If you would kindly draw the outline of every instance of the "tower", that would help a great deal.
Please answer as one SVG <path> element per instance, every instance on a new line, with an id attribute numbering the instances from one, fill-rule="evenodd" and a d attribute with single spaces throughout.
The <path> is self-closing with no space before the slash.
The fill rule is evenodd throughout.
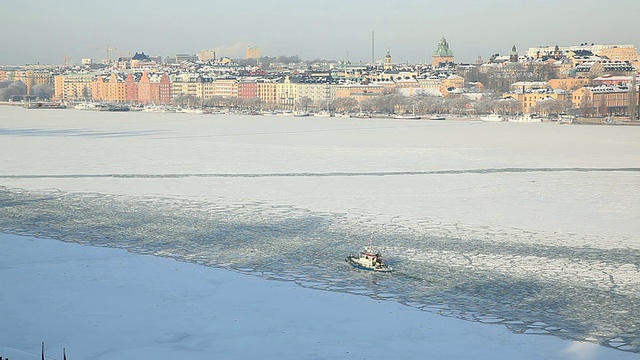
<path id="1" fill-rule="evenodd" d="M 509 60 L 512 63 L 517 63 L 518 61 L 518 54 L 515 45 L 513 45 Z"/>
<path id="2" fill-rule="evenodd" d="M 438 44 L 438 48 L 433 54 L 433 60 L 432 64 L 436 67 L 446 63 L 454 63 L 454 58 L 453 51 L 449 47 L 449 45 L 445 38 L 443 37 Z"/>
<path id="3" fill-rule="evenodd" d="M 387 51 L 385 58 L 385 62 L 383 68 L 385 70 L 392 70 L 393 66 L 391 60 L 390 50 L 388 48 Z"/>

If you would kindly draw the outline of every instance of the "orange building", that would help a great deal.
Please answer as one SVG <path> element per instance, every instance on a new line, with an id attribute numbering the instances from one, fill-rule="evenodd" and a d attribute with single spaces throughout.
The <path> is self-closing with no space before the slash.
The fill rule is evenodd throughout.
<path id="1" fill-rule="evenodd" d="M 379 96 L 384 94 L 385 90 L 385 86 L 376 84 L 367 85 L 357 84 L 346 84 L 337 86 L 336 93 L 336 98 L 340 98 L 349 97 L 355 98 L 359 102 L 371 97 L 372 96 Z"/>
<path id="2" fill-rule="evenodd" d="M 126 102 L 126 87 L 123 79 L 119 78 L 116 73 L 112 73 L 108 76 L 100 76 L 96 77 L 92 84 L 92 88 L 91 95 L 94 100 L 110 102 Z"/>

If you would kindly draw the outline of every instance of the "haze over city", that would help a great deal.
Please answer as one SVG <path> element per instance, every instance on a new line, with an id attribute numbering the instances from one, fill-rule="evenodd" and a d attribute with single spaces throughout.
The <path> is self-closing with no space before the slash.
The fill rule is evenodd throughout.
<path id="1" fill-rule="evenodd" d="M 3 18 L 0 29 L 4 34 L 12 34 L 3 38 L 3 50 L 0 54 L 0 65 L 20 65 L 30 63 L 63 63 L 65 57 L 77 64 L 82 57 L 104 58 L 107 47 L 114 49 L 113 56 L 128 55 L 138 52 L 162 56 L 184 53 L 194 54 L 204 49 L 215 49 L 221 56 L 242 57 L 247 46 L 257 46 L 265 56 L 298 55 L 304 59 L 330 59 L 369 62 L 371 58 L 371 32 L 375 31 L 375 59 L 382 59 L 388 48 L 398 62 L 428 63 L 439 39 L 445 35 L 459 62 L 473 62 L 479 55 L 486 59 L 493 53 L 508 53 L 512 44 L 524 49 L 532 46 L 596 43 L 640 44 L 640 36 L 634 28 L 640 8 L 638 0 L 611 0 L 606 2 L 593 0 L 539 0 L 524 2 L 500 0 L 439 2 L 435 1 L 401 0 L 390 2 L 376 2 L 327 0 L 319 3 L 289 0 L 266 1 L 248 0 L 234 2 L 208 1 L 172 1 L 166 0 L 133 2 L 120 0 L 98 3 L 71 0 L 54 2 L 26 1 L 3 3 Z"/>

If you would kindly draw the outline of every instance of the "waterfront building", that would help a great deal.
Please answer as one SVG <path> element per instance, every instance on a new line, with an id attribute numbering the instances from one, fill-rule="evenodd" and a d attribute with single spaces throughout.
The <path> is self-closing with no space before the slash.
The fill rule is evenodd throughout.
<path id="1" fill-rule="evenodd" d="M 238 82 L 237 78 L 233 77 L 221 77 L 214 80 L 214 96 L 218 96 L 226 98 L 234 97 L 238 97 Z"/>
<path id="2" fill-rule="evenodd" d="M 256 79 L 241 79 L 238 83 L 238 97 L 242 99 L 250 99 L 258 97 L 258 87 Z"/>
<path id="3" fill-rule="evenodd" d="M 437 50 L 435 50 L 432 56 L 432 65 L 437 68 L 443 64 L 450 63 L 454 63 L 454 56 L 453 52 L 449 47 L 447 40 L 443 37 L 438 44 Z"/>
<path id="4" fill-rule="evenodd" d="M 629 107 L 635 107 L 638 103 L 639 92 L 629 91 L 630 89 L 624 86 L 603 85 L 601 86 L 587 86 L 577 89 L 572 94 L 572 102 L 573 108 L 578 109 L 586 116 L 597 116 L 620 115 L 628 114 Z"/>
<path id="5" fill-rule="evenodd" d="M 125 100 L 128 102 L 133 103 L 137 103 L 138 101 L 138 83 L 136 82 L 133 74 L 129 73 L 125 79 Z"/>
<path id="6" fill-rule="evenodd" d="M 503 99 L 510 99 L 516 101 L 519 105 L 519 107 L 523 113 L 527 114 L 536 113 L 536 107 L 540 101 L 547 101 L 551 100 L 562 103 L 571 100 L 571 93 L 561 90 L 554 90 L 541 88 L 539 89 L 528 89 L 524 91 L 512 91 L 503 94 Z"/>
<path id="7" fill-rule="evenodd" d="M 338 85 L 336 89 L 336 98 L 341 98 L 350 97 L 355 99 L 360 102 L 364 100 L 373 96 L 379 96 L 385 94 L 385 88 L 383 85 L 377 84 L 370 84 L 366 85 L 362 84 L 348 84 Z"/>
<path id="8" fill-rule="evenodd" d="M 196 73 L 185 73 L 171 76 L 172 88 L 172 97 L 187 96 L 191 96 L 200 98 L 204 98 L 203 77 Z"/>
<path id="9" fill-rule="evenodd" d="M 269 104 L 275 104 L 277 99 L 276 91 L 276 84 L 273 80 L 267 79 L 259 79 L 257 82 L 257 95 L 260 99 L 262 103 Z"/>
<path id="10" fill-rule="evenodd" d="M 77 100 L 82 99 L 86 100 L 92 98 L 92 83 L 97 75 L 90 73 L 70 73 L 72 74 L 60 75 L 55 76 L 54 81 L 54 98 L 58 100 Z"/>
<path id="11" fill-rule="evenodd" d="M 95 77 L 92 83 L 91 93 L 92 99 L 100 101 L 111 102 L 126 102 L 126 88 L 124 80 L 122 77 L 115 73 L 111 73 L 110 75 L 102 75 Z"/>
<path id="12" fill-rule="evenodd" d="M 298 97 L 297 92 L 297 88 L 296 84 L 292 82 L 289 76 L 287 76 L 283 79 L 280 79 L 275 82 L 275 87 L 276 91 L 275 95 L 277 104 L 286 108 L 293 109 L 295 105 L 295 102 Z"/>
<path id="13" fill-rule="evenodd" d="M 144 72 L 138 83 L 138 102 L 144 104 L 154 103 L 155 104 L 167 104 L 171 103 L 172 97 L 172 84 L 167 73 L 159 74 L 149 74 L 148 72 Z"/>
<path id="14" fill-rule="evenodd" d="M 215 79 L 212 77 L 208 76 L 204 76 L 201 78 L 202 84 L 202 99 L 210 99 L 214 97 L 216 92 L 215 89 Z"/>
<path id="15" fill-rule="evenodd" d="M 323 82 L 321 83 L 297 83 L 297 96 L 296 101 L 302 98 L 307 98 L 311 99 L 318 108 L 323 109 L 327 107 L 327 104 L 334 100 L 336 97 L 336 85 L 328 82 Z"/>
<path id="16" fill-rule="evenodd" d="M 157 92 L 157 102 L 161 104 L 170 104 L 172 99 L 172 84 L 169 77 L 166 73 L 159 75 L 157 73 L 153 80 L 154 86 L 157 86 L 158 91 Z"/>
<path id="17" fill-rule="evenodd" d="M 31 94 L 32 87 L 36 85 L 43 84 L 54 85 L 54 77 L 52 74 L 50 69 L 29 69 L 25 70 L 19 70 L 13 71 L 9 77 L 9 80 L 14 81 L 20 81 L 26 84 L 27 88 L 27 94 Z"/>

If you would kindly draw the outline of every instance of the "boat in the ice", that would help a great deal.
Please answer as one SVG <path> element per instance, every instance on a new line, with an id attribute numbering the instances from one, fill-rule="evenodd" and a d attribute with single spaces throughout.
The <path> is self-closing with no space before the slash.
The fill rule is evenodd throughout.
<path id="1" fill-rule="evenodd" d="M 357 255 L 350 255 L 346 258 L 346 262 L 359 269 L 372 271 L 385 272 L 390 272 L 394 270 L 391 267 L 385 264 L 380 253 L 378 252 L 374 252 L 371 247 L 367 247 Z"/>

